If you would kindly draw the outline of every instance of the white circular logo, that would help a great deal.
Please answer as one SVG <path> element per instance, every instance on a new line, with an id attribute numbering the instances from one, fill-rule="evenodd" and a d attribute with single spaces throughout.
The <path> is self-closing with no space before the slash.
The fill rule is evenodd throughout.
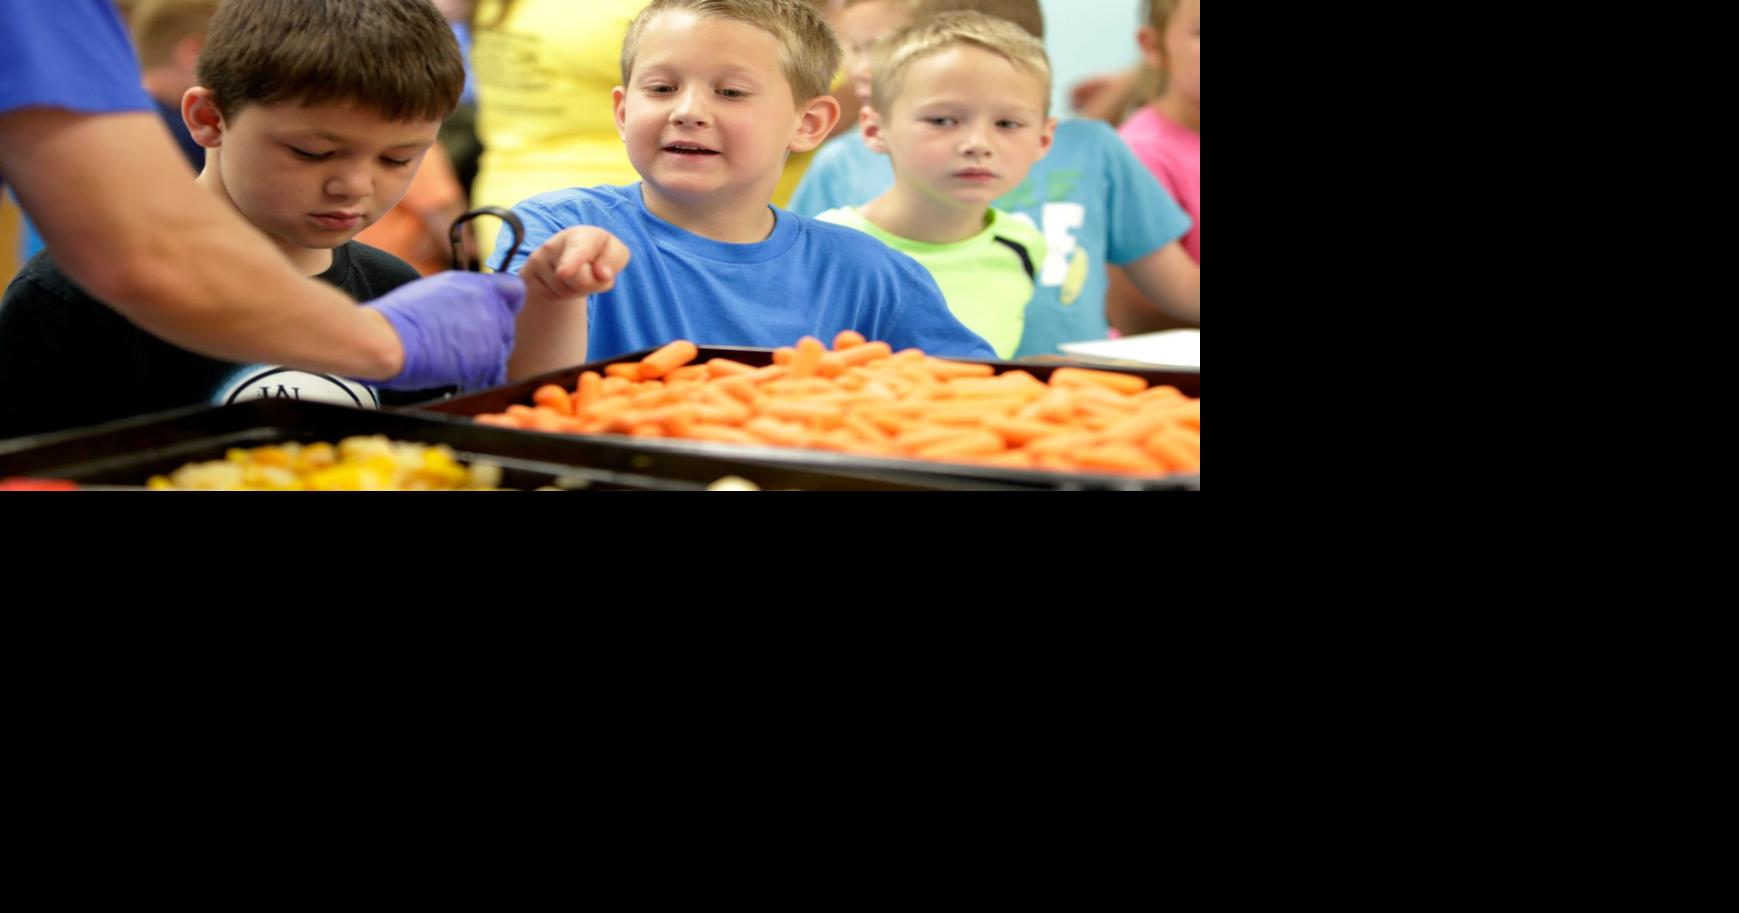
<path id="1" fill-rule="evenodd" d="M 332 404 L 376 410 L 380 404 L 376 391 L 366 384 L 325 374 L 311 373 L 283 367 L 257 366 L 241 372 L 214 396 L 214 402 L 223 405 L 265 399 L 288 399 Z"/>

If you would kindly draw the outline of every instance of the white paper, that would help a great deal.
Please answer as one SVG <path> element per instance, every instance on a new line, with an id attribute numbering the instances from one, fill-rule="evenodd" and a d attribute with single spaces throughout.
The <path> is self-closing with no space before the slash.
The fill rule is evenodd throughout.
<path id="1" fill-rule="evenodd" d="M 1067 354 L 1124 360 L 1159 366 L 1200 370 L 1200 330 L 1183 329 L 1131 336 L 1116 339 L 1062 344 L 1060 348 Z"/>

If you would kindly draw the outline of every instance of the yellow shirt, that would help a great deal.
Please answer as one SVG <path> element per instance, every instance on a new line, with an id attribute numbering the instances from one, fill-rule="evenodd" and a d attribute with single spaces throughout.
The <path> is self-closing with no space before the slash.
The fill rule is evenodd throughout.
<path id="1" fill-rule="evenodd" d="M 477 132 L 484 149 L 473 191 L 473 204 L 509 207 L 537 194 L 576 186 L 619 185 L 638 181 L 615 127 L 611 90 L 621 83 L 619 59 L 629 23 L 647 4 L 647 0 L 516 0 L 504 22 L 492 27 L 503 0 L 479 0 L 471 55 L 479 94 Z M 473 222 L 484 257 L 493 250 L 499 220 L 483 219 Z"/>

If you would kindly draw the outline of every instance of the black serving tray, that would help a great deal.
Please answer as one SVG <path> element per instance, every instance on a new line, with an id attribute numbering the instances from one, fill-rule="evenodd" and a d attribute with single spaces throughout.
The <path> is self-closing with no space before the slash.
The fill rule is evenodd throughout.
<path id="1" fill-rule="evenodd" d="M 627 438 L 544 435 L 490 427 L 456 416 L 368 410 L 274 398 L 218 407 L 193 407 L 71 431 L 0 441 L 0 476 L 63 479 L 94 486 L 144 486 L 151 475 L 168 474 L 187 463 L 222 459 L 229 448 L 263 446 L 276 443 L 327 441 L 333 443 L 350 436 L 380 434 L 397 441 L 449 445 L 462 462 L 487 461 L 503 467 L 503 487 L 527 489 L 549 486 L 606 490 L 702 490 L 717 479 L 735 474 L 765 489 L 843 490 L 937 490 L 956 486 L 841 467 L 763 463 L 732 453 L 702 453 L 634 447 Z M 1009 487 L 984 483 L 970 487 L 988 489 Z"/>
<path id="2" fill-rule="evenodd" d="M 793 468 L 852 474 L 871 474 L 884 479 L 899 479 L 914 485 L 957 489 L 977 485 L 1033 490 L 1200 490 L 1200 473 L 1180 474 L 1157 478 L 1015 469 L 964 463 L 947 463 L 891 457 L 874 457 L 803 448 L 765 447 L 663 438 L 635 438 L 623 435 L 558 435 L 512 429 L 498 429 L 510 434 L 592 441 L 610 441 L 647 454 L 705 456 L 720 459 L 743 459 Z M 451 416 L 470 416 L 502 412 L 512 404 L 530 405 L 536 388 L 552 383 L 573 391 L 583 371 L 603 372 L 605 365 L 641 360 L 655 350 L 649 349 L 550 373 L 532 379 L 458 397 L 403 407 L 407 410 Z M 1200 371 L 1146 370 L 1049 359 L 1038 362 L 1015 362 L 975 359 L 951 359 L 992 365 L 997 373 L 1022 369 L 1044 382 L 1059 367 L 1079 367 L 1134 375 L 1146 379 L 1150 385 L 1172 385 L 1189 397 L 1201 397 Z M 699 347 L 695 365 L 714 358 L 728 358 L 756 367 L 772 364 L 774 349 L 719 346 Z"/>

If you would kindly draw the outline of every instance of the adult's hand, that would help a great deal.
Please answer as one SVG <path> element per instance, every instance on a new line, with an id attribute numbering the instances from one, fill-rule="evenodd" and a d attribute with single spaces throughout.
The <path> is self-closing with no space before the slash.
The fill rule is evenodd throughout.
<path id="1" fill-rule="evenodd" d="M 403 367 L 398 374 L 375 385 L 389 389 L 418 390 L 453 384 L 475 390 L 505 383 L 507 359 L 513 347 L 516 317 L 525 297 L 525 283 L 516 275 L 446 272 L 401 287 L 387 295 L 362 305 L 385 316 L 399 337 L 404 353 Z"/>

